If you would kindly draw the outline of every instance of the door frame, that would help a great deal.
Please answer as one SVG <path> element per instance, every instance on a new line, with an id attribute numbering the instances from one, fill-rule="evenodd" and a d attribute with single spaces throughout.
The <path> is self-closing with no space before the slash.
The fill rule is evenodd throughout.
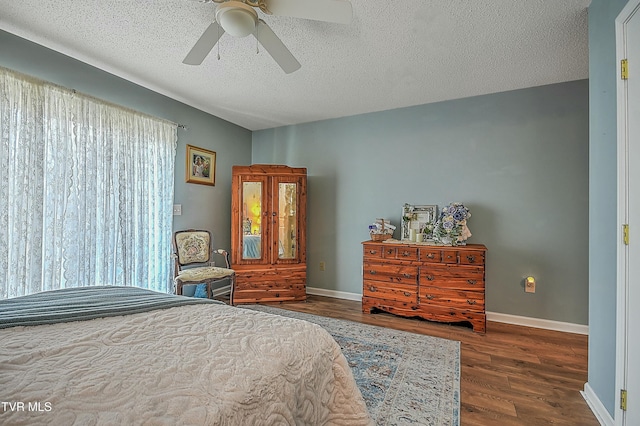
<path id="1" fill-rule="evenodd" d="M 617 270 L 616 282 L 617 294 L 616 337 L 616 355 L 615 400 L 614 423 L 621 426 L 625 424 L 625 413 L 620 407 L 620 389 L 626 389 L 627 373 L 627 347 L 628 331 L 627 326 L 628 308 L 628 250 L 623 241 L 622 225 L 628 223 L 628 209 L 627 200 L 628 182 L 627 145 L 628 141 L 627 98 L 627 86 L 626 81 L 620 78 L 620 64 L 622 59 L 626 59 L 626 45 L 625 28 L 626 24 L 640 6 L 640 0 L 629 0 L 618 16 L 615 21 L 616 45 L 616 65 L 617 111 L 617 238 L 616 246 Z"/>

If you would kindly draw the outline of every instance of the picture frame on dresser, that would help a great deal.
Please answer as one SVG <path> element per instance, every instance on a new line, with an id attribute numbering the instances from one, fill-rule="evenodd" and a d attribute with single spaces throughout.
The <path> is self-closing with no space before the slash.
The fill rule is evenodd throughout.
<path id="1" fill-rule="evenodd" d="M 418 234 L 422 232 L 422 231 L 428 223 L 434 224 L 437 218 L 437 205 L 418 205 L 404 204 L 402 210 L 401 235 L 401 241 L 410 241 L 410 230 L 413 229 Z M 431 235 L 427 235 L 426 237 L 427 241 L 432 239 Z"/>

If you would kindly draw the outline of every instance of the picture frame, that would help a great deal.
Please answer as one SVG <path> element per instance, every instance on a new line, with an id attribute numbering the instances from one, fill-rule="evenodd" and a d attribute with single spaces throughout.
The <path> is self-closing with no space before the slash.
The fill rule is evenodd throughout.
<path id="1" fill-rule="evenodd" d="M 437 219 L 437 205 L 416 205 L 404 204 L 402 210 L 401 236 L 401 240 L 407 241 L 411 241 L 411 230 L 414 230 L 416 234 L 422 233 L 426 241 L 432 240 L 433 238 L 431 230 L 427 229 L 428 224 L 434 225 Z M 426 230 L 428 232 L 422 232 Z"/>
<path id="2" fill-rule="evenodd" d="M 186 150 L 186 182 L 190 183 L 215 186 L 216 152 L 209 150 L 197 147 L 191 145 L 187 145 Z"/>

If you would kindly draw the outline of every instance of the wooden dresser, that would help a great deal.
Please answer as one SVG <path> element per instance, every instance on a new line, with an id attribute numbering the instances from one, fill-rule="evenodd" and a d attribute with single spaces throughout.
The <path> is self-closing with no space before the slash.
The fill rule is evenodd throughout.
<path id="1" fill-rule="evenodd" d="M 485 298 L 485 255 L 487 250 L 484 245 L 476 244 L 455 247 L 366 241 L 363 245 L 363 289 L 362 308 L 364 313 L 370 313 L 374 308 L 401 316 L 414 317 L 443 322 L 459 322 L 468 321 L 475 332 L 484 333 L 486 329 Z"/>

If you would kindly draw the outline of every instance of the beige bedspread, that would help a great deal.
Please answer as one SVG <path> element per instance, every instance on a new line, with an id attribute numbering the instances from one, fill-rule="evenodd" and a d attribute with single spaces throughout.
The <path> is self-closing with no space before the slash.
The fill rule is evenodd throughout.
<path id="1" fill-rule="evenodd" d="M 58 324 L 0 329 L 0 424 L 23 425 L 51 424 L 122 425 L 370 425 L 371 421 L 346 360 L 332 337 L 319 326 L 303 321 L 222 305 L 207 304 L 178 307 L 137 314 Z"/>

